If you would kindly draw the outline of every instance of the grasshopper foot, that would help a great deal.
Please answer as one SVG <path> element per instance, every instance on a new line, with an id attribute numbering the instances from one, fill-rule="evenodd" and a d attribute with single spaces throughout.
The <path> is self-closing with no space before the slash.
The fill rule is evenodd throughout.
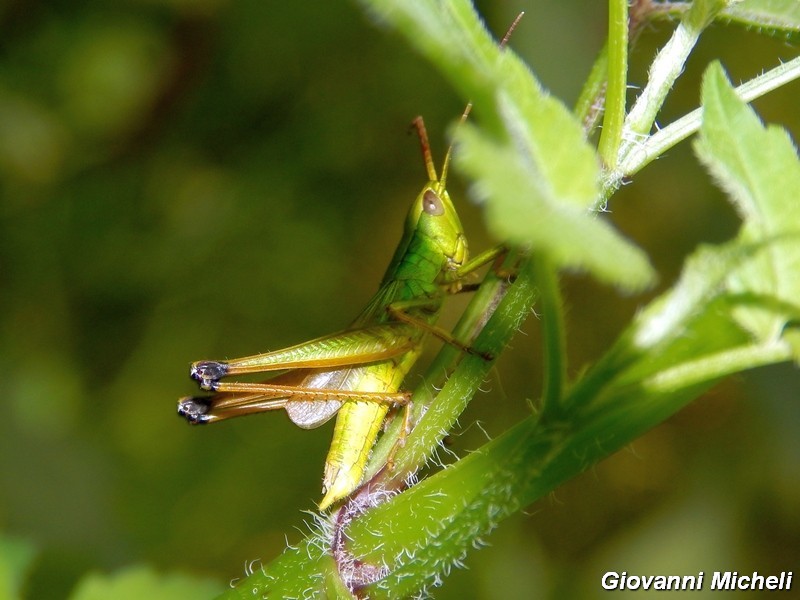
<path id="1" fill-rule="evenodd" d="M 195 397 L 187 396 L 178 401 L 177 411 L 179 416 L 184 417 L 190 424 L 206 424 L 214 419 L 208 412 L 210 407 L 209 398 L 205 397 Z"/>
<path id="2" fill-rule="evenodd" d="M 199 382 L 201 388 L 207 390 L 212 390 L 216 382 L 227 374 L 228 370 L 227 364 L 223 362 L 211 361 L 200 361 L 191 364 L 190 374 L 191 378 Z"/>

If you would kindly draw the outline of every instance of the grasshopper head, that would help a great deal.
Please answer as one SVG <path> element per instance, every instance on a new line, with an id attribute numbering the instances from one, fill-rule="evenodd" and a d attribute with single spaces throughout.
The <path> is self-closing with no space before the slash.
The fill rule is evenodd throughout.
<path id="1" fill-rule="evenodd" d="M 441 179 L 437 174 L 432 159 L 426 131 L 421 117 L 417 117 L 412 124 L 416 129 L 419 136 L 429 181 L 423 188 L 412 205 L 407 218 L 403 237 L 383 281 L 384 284 L 393 279 L 417 279 L 432 282 L 448 279 L 447 274 L 457 269 L 467 261 L 468 253 L 466 239 L 456 210 L 446 190 L 446 179 L 450 154 L 449 150 L 444 162 Z"/>
<path id="2" fill-rule="evenodd" d="M 430 260 L 437 262 L 440 270 L 445 272 L 456 269 L 466 262 L 468 255 L 467 243 L 459 217 L 446 189 L 446 183 L 452 149 L 452 145 L 448 150 L 443 163 L 441 177 L 437 176 L 424 123 L 421 117 L 417 117 L 413 123 L 419 136 L 425 165 L 429 179 L 412 206 L 407 224 L 407 232 L 413 228 L 424 242 L 424 246 Z M 462 123 L 469 112 L 469 106 L 462 116 Z"/>
<path id="3" fill-rule="evenodd" d="M 413 205 L 409 220 L 415 220 L 415 230 L 425 241 L 427 251 L 441 259 L 443 263 L 442 268 L 448 270 L 457 269 L 467 260 L 468 249 L 466 240 L 460 220 L 453 204 L 443 184 L 439 181 L 431 181 L 422 190 Z"/>

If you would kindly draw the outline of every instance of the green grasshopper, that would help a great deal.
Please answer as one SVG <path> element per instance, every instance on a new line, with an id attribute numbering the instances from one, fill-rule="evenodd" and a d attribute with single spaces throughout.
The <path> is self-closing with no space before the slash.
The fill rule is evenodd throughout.
<path id="1" fill-rule="evenodd" d="M 296 425 L 308 429 L 318 427 L 339 412 L 324 471 L 321 511 L 350 495 L 362 482 L 367 460 L 390 408 L 409 404 L 410 394 L 400 390 L 402 382 L 422 352 L 424 340 L 429 333 L 462 350 L 475 353 L 436 325 L 446 295 L 462 291 L 464 278 L 503 253 L 503 247 L 492 248 L 470 260 L 461 223 L 445 187 L 452 147 L 445 157 L 441 178 L 437 177 L 423 120 L 420 116 L 412 122 L 418 134 L 429 179 L 410 208 L 402 238 L 376 295 L 346 330 L 280 350 L 229 361 L 203 361 L 192 363 L 190 373 L 203 389 L 217 392 L 213 396 L 180 398 L 177 412 L 193 424 L 216 422 L 222 419 L 283 408 Z M 264 383 L 222 382 L 225 377 L 268 371 L 285 371 Z"/>

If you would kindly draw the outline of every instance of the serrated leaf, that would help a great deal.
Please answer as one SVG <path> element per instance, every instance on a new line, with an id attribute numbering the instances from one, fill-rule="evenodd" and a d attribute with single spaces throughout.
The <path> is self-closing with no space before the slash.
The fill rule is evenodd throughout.
<path id="1" fill-rule="evenodd" d="M 625 372 L 613 384 L 618 387 L 644 385 L 644 392 L 671 393 L 696 385 L 706 385 L 721 377 L 750 368 L 788 360 L 790 350 L 787 344 L 753 339 L 749 332 L 738 325 L 733 315 L 743 305 L 754 304 L 787 310 L 786 306 L 777 306 L 772 298 L 752 297 L 731 294 L 727 284 L 731 274 L 753 262 L 758 262 L 762 254 L 771 250 L 768 243 L 750 246 L 735 240 L 719 246 L 702 246 L 687 259 L 679 280 L 671 289 L 652 302 L 637 316 L 629 333 L 622 337 L 616 350 L 617 364 L 625 364 Z M 792 307 L 787 308 L 790 313 L 800 316 Z"/>
<path id="2" fill-rule="evenodd" d="M 761 28 L 773 32 L 800 32 L 800 3 L 796 0 L 745 0 L 733 4 L 722 12 L 723 17 L 732 21 L 746 26 L 750 28 Z"/>
<path id="3" fill-rule="evenodd" d="M 728 278 L 727 285 L 732 293 L 765 298 L 772 301 L 738 307 L 733 313 L 740 324 L 762 341 L 776 340 L 800 309 L 800 178 L 800 162 L 787 131 L 774 126 L 764 127 L 753 111 L 737 97 L 719 64 L 712 64 L 707 71 L 703 83 L 703 122 L 695 148 L 698 154 L 719 185 L 725 190 L 744 221 L 737 240 L 746 245 L 764 245 L 758 256 L 733 271 Z"/>
<path id="4" fill-rule="evenodd" d="M 725 278 L 745 259 L 745 249 L 737 244 L 731 243 L 723 246 L 701 246 L 685 261 L 683 270 L 677 283 L 668 291 L 650 303 L 636 318 L 633 325 L 633 342 L 639 350 L 650 350 L 671 342 L 684 334 L 690 321 L 725 291 Z"/>
<path id="5" fill-rule="evenodd" d="M 543 179 L 552 190 L 552 196 L 562 202 L 588 210 L 596 207 L 599 196 L 599 160 L 593 148 L 586 142 L 581 125 L 563 104 L 542 90 L 527 68 L 515 55 L 508 54 L 502 62 L 502 76 L 496 92 L 497 108 L 504 124 L 507 137 L 517 152 L 526 162 L 530 170 Z"/>
<path id="6" fill-rule="evenodd" d="M 196 579 L 183 575 L 161 575 L 146 567 L 134 567 L 111 575 L 93 574 L 84 577 L 70 596 L 70 600 L 107 600 L 112 598 L 116 600 L 196 600 L 202 598 L 210 598 L 222 591 L 222 586 L 218 583 L 207 580 Z"/>
<path id="7" fill-rule="evenodd" d="M 532 251 L 545 253 L 558 266 L 589 271 L 601 280 L 630 289 L 639 289 L 651 281 L 652 272 L 646 257 L 639 249 L 622 239 L 608 223 L 596 217 L 586 209 L 557 197 L 551 184 L 531 169 L 513 148 L 495 142 L 473 127 L 465 127 L 457 134 L 462 150 L 458 159 L 464 169 L 476 180 L 475 191 L 481 196 L 492 198 L 486 207 L 488 225 L 505 239 L 531 246 Z"/>

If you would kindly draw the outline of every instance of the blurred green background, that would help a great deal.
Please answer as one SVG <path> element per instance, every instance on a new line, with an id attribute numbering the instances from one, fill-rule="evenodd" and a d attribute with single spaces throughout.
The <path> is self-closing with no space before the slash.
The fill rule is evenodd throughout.
<path id="1" fill-rule="evenodd" d="M 289 3 L 260 0 L 121 0 L 117 2 L 8 0 L 0 3 L 0 363 L 6 367 L 0 424 L 0 533 L 31 541 L 39 552 L 27 588 L 30 599 L 64 598 L 83 574 L 145 563 L 162 570 L 227 580 L 241 576 L 248 561 L 271 558 L 301 536 L 320 490 L 322 465 L 332 427 L 303 432 L 278 413 L 194 429 L 174 416 L 176 399 L 195 390 L 187 375 L 190 360 L 232 357 L 278 348 L 344 327 L 374 292 L 399 238 L 405 211 L 425 179 L 416 140 L 405 132 L 414 115 L 425 115 L 438 163 L 446 148 L 446 130 L 463 107 L 440 76 L 391 33 L 379 28 L 352 3 Z M 729 380 L 620 453 L 504 524 L 435 595 L 442 598 L 598 597 L 602 572 L 693 574 L 701 570 L 780 571 L 800 566 L 800 376 L 789 366 L 762 370 Z M 698 242 L 728 240 L 738 227 L 734 212 L 706 178 L 685 142 L 651 166 L 613 199 L 611 219 L 651 254 L 665 289 L 676 277 L 683 259 Z M 519 10 L 529 11 L 510 43 L 554 94 L 571 106 L 605 36 L 604 2 L 480 2 L 491 30 L 501 34 Z M 532 317 L 465 416 L 451 448 L 463 454 L 523 417 L 540 390 L 537 319 Z M 699 76 L 710 58 L 719 56 L 737 82 L 798 53 L 797 44 L 718 26 L 704 38 L 660 120 L 663 124 L 697 106 Z M 580 276 L 565 276 L 572 373 L 599 356 L 647 297 L 623 297 Z M 797 83 L 755 103 L 762 117 L 800 133 Z M 451 186 L 474 250 L 489 246 L 477 209 L 466 201 L 465 184 L 454 175 Z M 666 26 L 646 30 L 632 62 L 631 84 L 643 85 L 649 60 L 668 35 Z M 447 320 L 452 322 L 464 300 L 454 299 Z"/>

